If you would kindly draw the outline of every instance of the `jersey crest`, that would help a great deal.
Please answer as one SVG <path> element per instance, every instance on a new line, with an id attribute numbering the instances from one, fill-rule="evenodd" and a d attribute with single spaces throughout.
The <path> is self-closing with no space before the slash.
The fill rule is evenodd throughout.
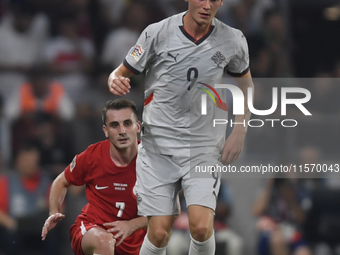
<path id="1" fill-rule="evenodd" d="M 219 68 L 224 68 L 224 67 L 227 63 L 226 64 L 226 59 L 220 51 L 217 51 L 211 58 L 217 66 Z M 220 65 L 223 64 L 223 66 Z"/>

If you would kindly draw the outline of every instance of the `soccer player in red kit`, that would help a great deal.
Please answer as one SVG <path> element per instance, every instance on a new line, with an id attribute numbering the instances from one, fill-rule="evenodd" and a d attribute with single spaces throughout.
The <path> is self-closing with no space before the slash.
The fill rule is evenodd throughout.
<path id="1" fill-rule="evenodd" d="M 86 194 L 88 202 L 70 229 L 71 237 L 71 245 L 75 255 L 88 255 L 92 254 L 103 255 L 137 255 L 146 233 L 147 217 L 137 217 L 137 200 L 133 190 L 136 180 L 136 161 L 138 141 L 137 135 L 140 131 L 140 123 L 137 117 L 137 109 L 132 101 L 121 99 L 112 101 L 108 101 L 103 112 L 103 131 L 108 139 L 89 146 L 84 152 L 75 156 L 72 162 L 53 182 L 50 195 L 50 217 L 46 220 L 42 232 L 42 240 L 46 238 L 47 233 L 61 220 L 66 217 L 61 213 L 61 209 L 67 189 L 71 185 L 86 185 Z"/>

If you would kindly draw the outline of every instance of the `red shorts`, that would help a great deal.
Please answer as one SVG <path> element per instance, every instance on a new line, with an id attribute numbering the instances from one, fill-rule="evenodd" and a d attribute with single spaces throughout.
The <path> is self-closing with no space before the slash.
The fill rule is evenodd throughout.
<path id="1" fill-rule="evenodd" d="M 97 227 L 104 228 L 102 229 L 106 230 L 103 226 L 95 224 L 82 215 L 79 215 L 74 224 L 70 227 L 70 240 L 72 249 L 75 255 L 84 255 L 81 244 L 83 236 L 86 232 L 92 228 Z M 141 229 L 136 231 L 131 235 L 124 240 L 120 245 L 115 247 L 115 255 L 138 255 L 138 254 L 146 233 L 146 229 Z"/>
<path id="2" fill-rule="evenodd" d="M 75 255 L 84 255 L 81 244 L 83 236 L 87 231 L 94 227 L 101 227 L 97 225 L 92 223 L 85 220 L 81 220 L 83 221 L 76 221 L 70 228 L 70 240 L 72 249 Z"/>

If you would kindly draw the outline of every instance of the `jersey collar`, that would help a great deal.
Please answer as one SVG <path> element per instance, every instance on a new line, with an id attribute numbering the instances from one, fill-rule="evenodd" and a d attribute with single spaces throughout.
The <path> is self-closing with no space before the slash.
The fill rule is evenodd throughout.
<path id="1" fill-rule="evenodd" d="M 208 31 L 207 32 L 206 34 L 201 37 L 202 38 L 197 39 L 193 37 L 185 30 L 184 25 L 183 19 L 186 12 L 182 15 L 181 16 L 181 22 L 179 26 L 179 28 L 184 35 L 185 36 L 191 41 L 197 45 L 201 44 L 204 40 L 208 38 L 214 29 L 214 19 L 213 19 Z"/>

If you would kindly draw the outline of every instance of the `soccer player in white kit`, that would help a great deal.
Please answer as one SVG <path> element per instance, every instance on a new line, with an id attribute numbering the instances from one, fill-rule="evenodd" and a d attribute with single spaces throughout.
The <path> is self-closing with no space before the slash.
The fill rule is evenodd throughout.
<path id="1" fill-rule="evenodd" d="M 235 116 L 235 122 L 247 123 L 250 117 L 247 101 L 248 96 L 247 89 L 253 85 L 249 68 L 249 57 L 247 43 L 241 31 L 230 27 L 215 18 L 218 8 L 223 4 L 223 0 L 188 0 L 188 11 L 175 15 L 149 26 L 143 31 L 135 45 L 128 53 L 123 63 L 110 74 L 108 81 L 109 88 L 112 93 L 119 96 L 126 95 L 130 91 L 129 77 L 145 71 L 145 99 L 143 115 L 142 141 L 139 146 L 137 162 L 137 180 L 135 188 L 138 204 L 138 214 L 148 216 L 148 233 L 144 240 L 140 253 L 141 255 L 164 254 L 170 237 L 173 221 L 178 212 L 176 197 L 181 186 L 185 195 L 188 211 L 191 240 L 189 255 L 213 255 L 215 251 L 215 242 L 213 232 L 213 221 L 220 181 L 218 176 L 212 174 L 209 179 L 191 175 L 194 166 L 203 165 L 229 164 L 237 159 L 242 150 L 248 125 L 236 125 L 229 137 L 225 139 L 225 128 L 213 128 L 213 120 L 216 116 L 227 115 L 225 104 L 217 96 L 223 97 L 224 92 L 215 93 L 214 86 L 220 83 L 225 72 L 234 77 L 245 98 L 245 114 Z M 207 100 L 207 115 L 201 114 L 201 101 L 202 89 L 216 95 L 216 104 L 212 99 Z"/>

